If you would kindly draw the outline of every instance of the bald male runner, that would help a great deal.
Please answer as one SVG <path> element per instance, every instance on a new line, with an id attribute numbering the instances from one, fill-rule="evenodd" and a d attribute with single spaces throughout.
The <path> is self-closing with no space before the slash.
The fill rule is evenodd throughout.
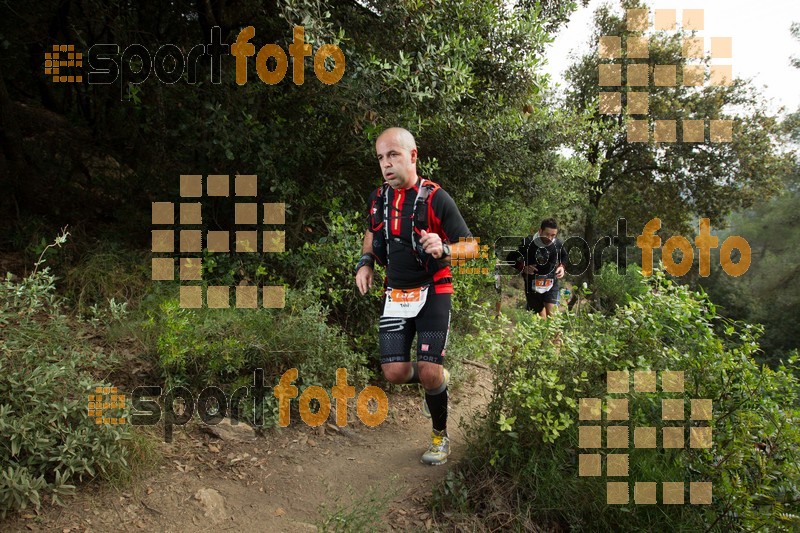
<path id="1" fill-rule="evenodd" d="M 363 240 L 362 255 L 356 268 L 356 285 L 363 296 L 372 287 L 375 261 L 386 268 L 386 285 L 384 293 L 384 307 L 379 326 L 379 340 L 382 371 L 387 381 L 397 384 L 421 383 L 425 391 L 424 413 L 432 418 L 431 444 L 420 460 L 425 464 L 440 465 L 445 463 L 450 452 L 450 445 L 447 433 L 448 393 L 449 372 L 443 367 L 448 334 L 453 290 L 450 257 L 454 250 L 464 257 L 473 257 L 477 252 L 477 243 L 459 241 L 472 236 L 453 199 L 437 184 L 418 176 L 416 169 L 418 151 L 413 135 L 403 128 L 388 128 L 376 139 L 376 152 L 384 183 L 370 194 L 368 201 L 368 229 Z M 416 361 L 411 363 L 410 350 L 416 333 Z"/>

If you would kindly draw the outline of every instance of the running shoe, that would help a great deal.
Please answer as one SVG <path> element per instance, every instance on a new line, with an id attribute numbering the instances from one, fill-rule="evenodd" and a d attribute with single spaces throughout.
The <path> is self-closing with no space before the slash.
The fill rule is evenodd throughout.
<path id="1" fill-rule="evenodd" d="M 441 465 L 446 463 L 450 452 L 449 439 L 445 430 L 440 432 L 433 429 L 431 436 L 431 444 L 428 450 L 422 455 L 421 460 L 422 463 L 430 465 Z"/>

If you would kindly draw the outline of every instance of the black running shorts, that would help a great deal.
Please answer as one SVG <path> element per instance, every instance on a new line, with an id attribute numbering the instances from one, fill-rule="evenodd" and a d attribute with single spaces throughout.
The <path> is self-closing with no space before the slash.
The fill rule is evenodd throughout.
<path id="1" fill-rule="evenodd" d="M 410 350 L 415 334 L 417 335 L 417 361 L 431 362 L 437 364 L 443 364 L 449 329 L 451 302 L 451 294 L 436 294 L 431 287 L 425 304 L 418 315 L 412 318 L 393 317 L 381 316 L 379 326 L 379 340 L 381 364 L 396 362 L 410 362 Z"/>
<path id="2" fill-rule="evenodd" d="M 550 290 L 544 293 L 538 293 L 534 291 L 526 293 L 527 310 L 536 312 L 537 313 L 541 312 L 547 302 L 548 303 L 558 305 L 560 298 L 560 293 L 559 284 L 556 282 Z"/>

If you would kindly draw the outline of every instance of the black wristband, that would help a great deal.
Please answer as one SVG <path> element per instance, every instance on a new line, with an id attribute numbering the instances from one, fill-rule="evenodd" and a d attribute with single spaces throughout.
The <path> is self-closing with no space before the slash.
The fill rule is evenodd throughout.
<path id="1" fill-rule="evenodd" d="M 360 269 L 364 266 L 368 266 L 374 269 L 374 259 L 372 254 L 367 253 L 362 255 L 357 264 L 355 268 L 356 275 Z"/>

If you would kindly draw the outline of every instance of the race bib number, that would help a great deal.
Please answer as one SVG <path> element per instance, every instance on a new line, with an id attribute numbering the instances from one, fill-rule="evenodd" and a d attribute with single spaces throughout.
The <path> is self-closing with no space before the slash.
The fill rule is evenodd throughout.
<path id="1" fill-rule="evenodd" d="M 538 293 L 545 293 L 552 289 L 554 285 L 554 278 L 542 278 L 536 278 L 534 281 L 534 290 Z"/>
<path id="2" fill-rule="evenodd" d="M 398 289 L 386 288 L 386 298 L 383 316 L 411 318 L 417 316 L 424 305 L 428 294 L 428 286 L 410 289 Z"/>

